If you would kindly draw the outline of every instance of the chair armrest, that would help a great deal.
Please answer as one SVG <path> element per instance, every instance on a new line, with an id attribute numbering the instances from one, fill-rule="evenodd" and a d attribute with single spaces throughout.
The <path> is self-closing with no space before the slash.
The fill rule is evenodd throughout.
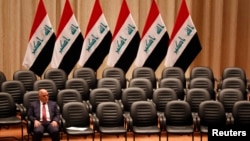
<path id="1" fill-rule="evenodd" d="M 133 124 L 133 120 L 132 120 L 131 116 L 124 116 L 123 114 L 125 125 L 125 126 L 127 129 L 127 131 L 131 131 L 132 129 Z"/>
<path id="2" fill-rule="evenodd" d="M 92 113 L 93 107 L 89 101 L 87 101 L 85 102 L 88 107 L 89 111 L 89 113 Z"/>
<path id="3" fill-rule="evenodd" d="M 165 116 L 163 115 L 159 116 L 158 115 L 160 126 L 161 131 L 162 130 L 166 130 L 166 122 L 167 120 Z"/>
<path id="4" fill-rule="evenodd" d="M 94 115 L 92 115 L 93 126 L 93 130 L 96 131 L 100 132 L 99 131 L 99 119 Z"/>

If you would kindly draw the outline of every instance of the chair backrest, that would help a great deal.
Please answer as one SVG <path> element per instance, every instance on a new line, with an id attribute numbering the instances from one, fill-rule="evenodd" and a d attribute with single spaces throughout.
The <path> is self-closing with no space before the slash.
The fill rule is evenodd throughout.
<path id="1" fill-rule="evenodd" d="M 169 102 L 168 102 L 165 107 L 165 111 L 164 114 L 167 120 L 166 121 L 166 125 L 182 126 L 187 125 L 192 125 L 193 123 L 193 119 L 191 111 L 191 107 L 190 106 L 186 101 L 174 100 Z"/>
<path id="2" fill-rule="evenodd" d="M 99 120 L 99 126 L 104 127 L 112 127 L 123 126 L 124 124 L 124 122 L 123 111 L 121 107 L 118 103 L 114 102 L 101 102 L 97 107 L 96 112 L 96 116 Z"/>
<path id="3" fill-rule="evenodd" d="M 186 88 L 186 80 L 184 71 L 179 67 L 166 67 L 162 70 L 161 79 L 166 78 L 172 78 L 172 77 L 180 79 L 183 83 L 184 88 Z"/>
<path id="4" fill-rule="evenodd" d="M 147 99 L 146 95 L 143 89 L 135 87 L 129 87 L 125 89 L 124 89 L 122 93 L 122 97 L 121 99 L 123 106 L 124 113 L 125 112 L 130 112 L 130 109 L 133 102 L 138 101 L 146 101 Z"/>
<path id="5" fill-rule="evenodd" d="M 189 104 L 191 108 L 191 112 L 194 113 L 198 114 L 199 107 L 200 103 L 207 100 L 211 100 L 211 97 L 209 91 L 205 89 L 201 88 L 191 88 L 193 89 L 189 89 L 186 94 L 186 100 Z"/>
<path id="6" fill-rule="evenodd" d="M 39 100 L 39 92 L 37 91 L 28 91 L 24 94 L 23 99 L 23 105 L 25 109 L 26 112 L 27 112 L 31 102 Z M 28 113 L 24 113 L 26 114 Z"/>
<path id="7" fill-rule="evenodd" d="M 65 89 L 74 89 L 76 90 L 81 94 L 82 100 L 86 101 L 89 100 L 89 94 L 90 92 L 89 87 L 87 83 L 84 79 L 78 78 L 70 78 L 72 79 L 68 79 L 65 84 Z"/>
<path id="8" fill-rule="evenodd" d="M 231 77 L 230 78 L 226 78 L 222 81 L 221 86 L 221 90 L 227 88 L 239 89 L 242 93 L 245 100 L 246 98 L 247 100 L 247 88 L 242 79 Z"/>
<path id="9" fill-rule="evenodd" d="M 20 104 L 24 103 L 23 102 L 23 96 L 26 91 L 22 82 L 17 80 L 8 80 L 2 83 L 2 87 L 1 88 L 2 92 L 6 92 L 10 94 L 13 98 L 15 102 L 15 103 Z"/>
<path id="10" fill-rule="evenodd" d="M 102 73 L 102 78 L 108 77 L 109 78 L 115 78 L 119 80 L 121 84 L 121 88 L 124 88 L 122 89 L 126 88 L 127 83 L 126 82 L 126 77 L 124 72 L 121 68 L 115 67 L 107 67 L 109 68 L 105 68 Z"/>
<path id="11" fill-rule="evenodd" d="M 172 88 L 176 93 L 178 99 L 183 100 L 184 100 L 185 94 L 185 90 L 183 84 L 181 80 L 177 78 L 166 78 L 162 79 L 159 83 L 159 88 Z"/>
<path id="12" fill-rule="evenodd" d="M 245 70 L 239 67 L 228 67 L 224 68 L 224 69 L 222 73 L 221 79 L 222 81 L 226 78 L 233 77 L 239 78 L 243 80 L 244 84 L 246 84 L 246 75 Z"/>
<path id="13" fill-rule="evenodd" d="M 139 126 L 143 127 L 148 126 L 153 126 L 158 124 L 158 118 L 156 109 L 154 103 L 151 101 L 135 101 L 131 106 L 130 115 L 133 121 L 133 126 Z"/>
<path id="14" fill-rule="evenodd" d="M 90 93 L 89 104 L 90 102 L 91 106 L 90 110 L 93 114 L 94 113 L 96 112 L 96 108 L 98 105 L 99 104 L 102 102 L 115 102 L 115 100 L 114 95 L 113 95 L 111 90 L 107 88 L 97 88 L 93 89 Z"/>
<path id="15" fill-rule="evenodd" d="M 176 93 L 173 89 L 169 88 L 156 88 L 158 89 L 154 90 L 153 97 L 153 99 L 152 99 L 155 104 L 156 104 L 156 108 L 158 112 L 160 112 L 164 113 L 166 104 L 171 101 L 173 100 L 177 100 L 178 99 Z"/>
<path id="16" fill-rule="evenodd" d="M 105 77 L 107 78 L 102 78 L 98 80 L 97 87 L 98 88 L 107 88 L 111 90 L 113 95 L 115 96 L 113 97 L 117 100 L 120 100 L 121 98 L 121 93 L 122 91 L 120 81 L 115 78 L 109 78 Z"/>
<path id="17" fill-rule="evenodd" d="M 137 67 L 133 70 L 132 75 L 132 79 L 135 78 L 145 78 L 149 79 L 152 84 L 152 87 L 155 88 L 156 88 L 156 78 L 155 73 L 153 69 L 149 67 Z"/>
<path id="18" fill-rule="evenodd" d="M 18 80 L 22 82 L 27 92 L 28 91 L 32 91 L 33 89 L 33 85 L 36 80 L 37 80 L 37 76 L 36 75 L 33 71 L 29 70 L 18 70 L 14 72 L 13 76 L 13 80 Z"/>
<path id="19" fill-rule="evenodd" d="M 61 90 L 65 88 L 65 82 L 67 81 L 68 77 L 65 71 L 61 69 L 56 68 L 52 68 L 47 70 L 46 70 L 43 77 L 45 78 L 43 79 L 49 79 L 55 82 L 56 86 L 58 90 Z"/>
<path id="20" fill-rule="evenodd" d="M 214 99 L 215 101 L 216 97 L 216 93 L 214 87 L 214 86 L 211 80 L 207 78 L 197 77 L 198 78 L 194 78 L 190 81 L 189 85 L 189 89 L 198 88 L 202 88 L 208 90 L 210 95 L 211 99 Z"/>
<path id="21" fill-rule="evenodd" d="M 245 126 L 243 127 L 248 127 L 247 129 L 249 128 L 250 124 L 250 101 L 245 101 L 245 100 L 243 101 L 239 101 L 235 102 L 234 106 L 233 107 L 232 114 L 234 119 L 233 124 L 235 125 L 239 125 L 240 127 Z"/>
<path id="22" fill-rule="evenodd" d="M 33 86 L 33 90 L 38 91 L 41 89 L 46 89 L 48 91 L 49 95 L 49 99 L 56 102 L 58 90 L 54 81 L 50 79 L 40 79 L 42 80 L 38 80 L 34 82 Z"/>
<path id="23" fill-rule="evenodd" d="M 203 78 L 207 78 L 211 80 L 213 84 L 214 88 L 215 86 L 215 81 L 214 74 L 211 68 L 210 67 L 202 66 L 196 66 L 192 68 L 190 72 L 190 77 L 189 75 L 190 80 L 195 79 L 193 78 L 198 78 L 202 77 Z"/>
<path id="24" fill-rule="evenodd" d="M 5 80 L 6 82 L 6 76 L 4 72 L 0 71 L 0 92 L 1 90 L 1 85 Z"/>
<path id="25" fill-rule="evenodd" d="M 225 112 L 223 105 L 218 101 L 211 100 L 207 101 L 204 101 L 200 103 L 199 108 L 198 115 L 200 119 L 200 121 L 199 125 L 202 126 L 209 126 L 214 127 L 212 126 L 218 127 L 225 126 L 227 123 Z"/>
<path id="26" fill-rule="evenodd" d="M 149 79 L 143 78 L 135 78 L 131 79 L 128 85 L 128 87 L 135 87 L 142 88 L 144 91 L 148 99 L 152 99 L 153 91 L 152 83 L 151 83 Z"/>
<path id="27" fill-rule="evenodd" d="M 0 118 L 5 118 L 13 116 L 17 115 L 16 114 L 16 108 L 15 103 L 13 98 L 9 93 L 5 92 L 0 92 L 0 106 L 1 104 L 0 109 Z"/>
<path id="28" fill-rule="evenodd" d="M 76 68 L 73 72 L 73 78 L 81 78 L 85 80 L 86 81 L 87 81 L 89 88 L 92 89 L 96 88 L 97 82 L 96 72 L 91 68 L 87 67 L 83 67 L 81 68 Z"/>
<path id="29" fill-rule="evenodd" d="M 89 115 L 87 106 L 84 103 L 80 102 L 68 102 L 70 103 L 66 103 L 63 107 L 62 114 L 63 119 L 65 120 L 65 124 L 63 126 L 67 128 L 68 127 L 86 127 L 90 126 L 90 117 Z"/>
<path id="30" fill-rule="evenodd" d="M 234 107 L 235 102 L 239 101 L 244 100 L 244 97 L 242 93 L 239 89 L 228 88 L 224 88 L 226 89 L 223 89 L 219 92 L 218 97 L 218 99 L 223 105 L 226 113 L 232 113 L 233 105 Z"/>
<path id="31" fill-rule="evenodd" d="M 73 89 L 64 89 L 60 91 L 59 91 L 57 95 L 57 103 L 60 109 L 61 114 L 62 112 L 63 107 L 66 103 L 71 102 L 82 102 L 82 98 L 80 94 L 77 90 Z"/>

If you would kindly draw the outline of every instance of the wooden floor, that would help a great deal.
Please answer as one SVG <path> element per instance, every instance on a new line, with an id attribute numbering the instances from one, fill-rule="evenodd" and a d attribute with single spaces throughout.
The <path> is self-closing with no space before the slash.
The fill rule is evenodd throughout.
<path id="1" fill-rule="evenodd" d="M 14 141 L 14 139 L 12 138 L 2 138 L 5 137 L 10 136 L 14 136 L 21 140 L 21 128 L 16 126 L 11 126 L 13 127 L 9 127 L 9 129 L 1 128 L 0 131 L 0 141 Z M 169 141 L 192 141 L 192 137 L 188 135 L 169 135 Z M 136 135 L 136 141 L 158 141 L 158 136 L 154 135 L 149 136 L 147 135 Z M 116 137 L 118 136 L 112 135 L 104 135 L 102 139 L 102 141 L 124 141 L 124 137 L 122 136 Z M 92 141 L 91 137 L 83 138 L 85 137 L 80 136 L 74 137 L 76 136 L 71 136 L 70 139 L 70 141 Z M 195 133 L 194 141 L 200 141 L 200 135 L 199 133 Z M 128 133 L 128 136 L 127 141 L 133 141 L 133 135 L 132 133 Z M 166 141 L 166 134 L 167 133 L 163 132 L 162 133 L 161 141 Z M 24 140 L 27 140 L 27 135 L 26 128 L 24 128 L 24 136 L 25 136 Z M 95 135 L 95 141 L 100 140 L 99 138 L 99 134 L 97 132 Z M 207 136 L 205 135 L 203 135 L 202 141 L 208 141 Z M 66 136 L 65 133 L 62 137 L 61 141 L 66 141 Z M 50 138 L 46 137 L 44 137 L 43 141 L 50 141 Z"/>

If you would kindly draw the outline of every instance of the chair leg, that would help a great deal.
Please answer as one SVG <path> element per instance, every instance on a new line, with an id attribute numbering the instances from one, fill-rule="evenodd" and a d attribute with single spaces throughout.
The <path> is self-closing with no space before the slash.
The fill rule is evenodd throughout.
<path id="1" fill-rule="evenodd" d="M 125 132 L 124 138 L 125 136 L 125 141 L 127 141 L 127 134 Z"/>
<path id="2" fill-rule="evenodd" d="M 192 141 L 194 141 L 194 133 L 192 133 Z"/>
<path id="3" fill-rule="evenodd" d="M 202 133 L 200 133 L 200 141 L 202 141 Z"/>
<path id="4" fill-rule="evenodd" d="M 95 133 L 93 133 L 92 136 L 92 141 L 94 141 L 95 135 Z"/>
<path id="5" fill-rule="evenodd" d="M 100 141 L 102 141 L 102 134 L 100 132 Z"/>
<path id="6" fill-rule="evenodd" d="M 133 134 L 133 141 L 135 141 L 135 134 Z"/>
<path id="7" fill-rule="evenodd" d="M 161 141 L 161 131 L 159 134 L 159 141 Z"/>
<path id="8" fill-rule="evenodd" d="M 166 140 L 168 141 L 168 132 L 166 132 Z"/>

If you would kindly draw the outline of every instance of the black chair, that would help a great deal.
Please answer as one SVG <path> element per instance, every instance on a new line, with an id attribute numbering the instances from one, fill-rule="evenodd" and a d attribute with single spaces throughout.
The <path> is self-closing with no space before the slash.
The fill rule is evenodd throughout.
<path id="1" fill-rule="evenodd" d="M 1 85 L 5 80 L 6 82 L 6 76 L 4 72 L 0 71 L 0 92 L 1 90 Z"/>
<path id="2" fill-rule="evenodd" d="M 11 95 L 13 98 L 16 105 L 17 111 L 20 111 L 20 106 L 23 102 L 23 96 L 26 91 L 22 82 L 17 80 L 8 80 L 2 83 L 2 87 L 1 88 L 2 92 L 5 92 Z"/>
<path id="3" fill-rule="evenodd" d="M 245 127 L 245 129 L 249 129 L 250 123 L 250 101 L 243 100 L 239 101 L 235 102 L 235 103 L 232 110 L 232 125 L 236 127 L 244 129 Z"/>
<path id="4" fill-rule="evenodd" d="M 199 108 L 200 103 L 207 100 L 212 100 L 211 97 L 211 96 L 208 90 L 201 88 L 191 88 L 193 89 L 189 89 L 186 94 L 186 100 L 189 104 L 190 105 L 193 118 L 196 118 L 197 119 Z"/>
<path id="5" fill-rule="evenodd" d="M 157 111 L 157 113 L 159 117 L 163 115 L 165 110 L 165 107 L 168 102 L 173 100 L 177 100 L 177 97 L 176 93 L 173 89 L 169 88 L 156 88 L 158 89 L 154 90 L 153 97 L 152 101 L 155 103 Z"/>
<path id="6" fill-rule="evenodd" d="M 100 141 L 102 141 L 102 136 L 105 134 L 114 135 L 118 135 L 123 134 L 125 137 L 125 141 L 127 140 L 127 130 L 124 123 L 123 111 L 121 107 L 118 103 L 114 102 L 102 102 L 97 106 L 96 115 L 94 116 L 93 121 L 94 129 L 98 131 L 100 134 Z"/>
<path id="7" fill-rule="evenodd" d="M 167 141 L 168 141 L 169 135 L 170 134 L 191 134 L 192 136 L 192 141 L 194 141 L 194 133 L 196 126 L 196 120 L 197 119 L 193 118 L 190 105 L 185 101 L 175 100 L 168 102 L 165 107 L 164 116 L 162 116 L 161 124 L 162 128 L 165 128 L 166 130 L 166 135 Z"/>
<path id="8" fill-rule="evenodd" d="M 161 140 L 161 130 L 159 126 L 158 128 L 158 119 L 157 112 L 155 106 L 155 104 L 151 101 L 136 101 L 131 105 L 130 116 L 131 117 L 126 118 L 127 128 L 131 131 L 133 132 L 133 141 L 135 141 L 135 138 L 136 134 L 146 135 L 157 134 L 159 138 L 159 141 Z"/>
<path id="9" fill-rule="evenodd" d="M 153 89 L 152 84 L 149 79 L 145 78 L 134 78 L 130 80 L 128 86 L 129 87 L 137 87 L 143 89 L 147 97 L 147 99 L 151 100 L 153 96 Z"/>
<path id="10" fill-rule="evenodd" d="M 200 103 L 199 107 L 197 123 L 197 127 L 199 128 L 200 134 L 200 140 L 202 140 L 202 135 L 208 133 L 208 127 L 213 128 L 211 129 L 220 128 L 226 128 L 230 122 L 229 119 L 226 118 L 225 111 L 223 105 L 219 101 L 209 100 L 208 101 L 204 101 Z"/>
<path id="11" fill-rule="evenodd" d="M 98 88 L 107 88 L 111 90 L 113 95 L 114 95 L 115 100 L 117 101 L 121 100 L 121 95 L 122 91 L 120 81 L 115 78 L 109 78 L 105 77 L 107 78 L 102 78 L 98 80 L 97 87 Z"/>
<path id="12" fill-rule="evenodd" d="M 165 78 L 161 80 L 159 84 L 159 88 L 169 88 L 173 89 L 176 93 L 178 99 L 183 100 L 184 100 L 185 96 L 185 90 L 183 84 L 181 80 L 177 78 Z"/>
<path id="13" fill-rule="evenodd" d="M 43 79 L 49 79 L 55 82 L 56 86 L 58 90 L 61 90 L 65 88 L 65 82 L 67 81 L 68 77 L 65 71 L 61 69 L 55 68 L 51 68 L 47 70 L 46 70 L 44 74 Z"/>
<path id="14" fill-rule="evenodd" d="M 97 82 L 96 72 L 91 68 L 85 67 L 81 67 L 83 68 L 76 68 L 73 72 L 73 78 L 81 78 L 85 80 L 86 81 L 87 81 L 89 88 L 89 89 L 93 89 L 96 88 Z"/>
<path id="15" fill-rule="evenodd" d="M 122 97 L 121 100 L 123 107 L 123 114 L 125 117 L 130 116 L 130 111 L 132 103 L 136 101 L 146 101 L 147 99 L 145 92 L 144 93 L 143 89 L 135 87 L 129 87 L 125 89 L 124 89 L 122 93 Z"/>
<path id="16" fill-rule="evenodd" d="M 68 103 L 67 103 L 63 106 L 62 115 L 63 130 L 64 132 L 67 136 L 67 141 L 69 140 L 70 136 L 78 136 L 82 135 L 86 137 L 86 136 L 91 135 L 92 137 L 92 141 L 94 141 L 95 132 L 94 131 L 91 127 L 90 120 L 89 112 L 87 107 L 86 106 L 86 105 L 81 102 L 70 102 Z"/>
<path id="17" fill-rule="evenodd" d="M 82 102 L 82 98 L 80 94 L 77 90 L 73 89 L 64 89 L 60 91 L 59 91 L 57 95 L 57 103 L 59 107 L 60 112 L 62 115 L 62 112 L 64 104 L 68 103 L 69 102 Z"/>
<path id="18" fill-rule="evenodd" d="M 90 92 L 89 87 L 87 83 L 84 79 L 78 78 L 70 78 L 72 79 L 68 79 L 65 84 L 65 89 L 74 89 L 78 91 L 81 95 L 83 101 L 85 101 L 89 100 L 89 96 Z"/>
<path id="19" fill-rule="evenodd" d="M 235 102 L 239 101 L 244 100 L 243 94 L 242 93 L 239 89 L 227 88 L 225 89 L 223 89 L 219 92 L 218 97 L 218 101 L 222 103 L 224 107 L 226 116 L 228 117 L 226 118 L 232 119 L 232 113 L 233 107 L 235 103 Z"/>
<path id="20" fill-rule="evenodd" d="M 168 78 L 176 78 L 180 79 L 183 83 L 184 88 L 186 88 L 186 79 L 184 71 L 179 67 L 166 67 L 162 70 L 161 79 Z"/>
<path id="21" fill-rule="evenodd" d="M 33 71 L 29 70 L 18 70 L 14 72 L 13 76 L 13 80 L 18 80 L 22 82 L 24 86 L 26 91 L 32 91 L 33 89 L 33 85 L 36 80 L 37 80 L 37 76 L 36 75 Z"/>
<path id="22" fill-rule="evenodd" d="M 23 124 L 21 118 L 17 117 L 17 112 L 15 102 L 12 96 L 8 93 L 4 92 L 0 92 L 0 128 L 2 128 L 7 127 L 15 125 L 20 125 L 21 127 L 21 140 L 23 140 Z M 13 137 L 14 139 L 19 140 L 17 137 L 9 136 L 11 138 Z M 20 109 L 20 113 L 22 114 L 22 109 Z M 9 138 L 6 136 L 2 138 Z M 11 135 L 11 130 L 10 133 Z"/>
<path id="23" fill-rule="evenodd" d="M 102 78 L 108 77 L 109 78 L 115 78 L 119 80 L 121 84 L 121 88 L 123 89 L 127 87 L 127 82 L 126 77 L 124 72 L 121 68 L 115 67 L 107 67 L 109 68 L 105 68 L 102 73 Z"/>
<path id="24" fill-rule="evenodd" d="M 48 91 L 49 95 L 49 99 L 56 102 L 58 90 L 56 85 L 54 81 L 50 79 L 41 79 L 36 81 L 35 81 L 33 85 L 33 90 L 38 91 L 41 89 L 46 89 Z"/>
<path id="25" fill-rule="evenodd" d="M 132 78 L 130 79 L 137 78 L 145 78 L 149 80 L 150 80 L 151 84 L 152 82 L 152 87 L 155 88 L 156 88 L 157 84 L 156 77 L 155 73 L 153 69 L 149 67 L 136 67 L 132 72 Z"/>

